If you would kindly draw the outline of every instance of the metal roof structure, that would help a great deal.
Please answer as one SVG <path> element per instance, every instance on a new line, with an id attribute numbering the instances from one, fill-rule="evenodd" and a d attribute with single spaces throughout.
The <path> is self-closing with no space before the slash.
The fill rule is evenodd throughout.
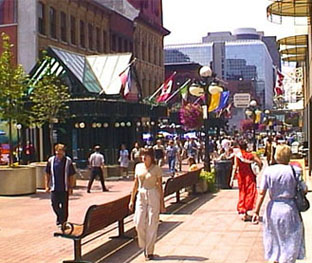
<path id="1" fill-rule="evenodd" d="M 95 94 L 116 95 L 120 95 L 122 87 L 122 84 L 120 78 L 120 74 L 126 70 L 130 63 L 132 57 L 132 53 L 118 53 L 87 56 L 54 47 L 48 47 L 48 55 L 52 58 L 43 60 L 40 64 L 37 64 L 31 72 L 31 86 L 35 85 L 47 72 L 54 74 L 55 72 L 57 76 L 62 75 L 69 75 L 75 78 L 88 93 Z M 136 88 L 136 92 L 139 93 L 139 92 Z"/>

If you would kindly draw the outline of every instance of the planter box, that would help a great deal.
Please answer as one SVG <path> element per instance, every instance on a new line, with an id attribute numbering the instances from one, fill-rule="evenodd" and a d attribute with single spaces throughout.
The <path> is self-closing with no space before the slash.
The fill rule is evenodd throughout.
<path id="1" fill-rule="evenodd" d="M 209 188 L 208 189 L 208 185 L 207 180 L 199 179 L 199 181 L 196 185 L 196 192 L 199 193 L 203 193 L 207 192 Z"/>
<path id="2" fill-rule="evenodd" d="M 17 168 L 12 168 L 0 167 L 0 195 L 18 195 L 31 194 L 36 193 L 36 179 L 35 166 L 26 165 L 24 166 L 20 166 Z"/>

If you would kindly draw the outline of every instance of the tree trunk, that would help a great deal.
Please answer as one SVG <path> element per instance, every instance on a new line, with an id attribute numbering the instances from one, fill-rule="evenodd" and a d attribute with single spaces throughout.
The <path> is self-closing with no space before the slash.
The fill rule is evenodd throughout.
<path id="1" fill-rule="evenodd" d="M 9 166 L 12 166 L 13 164 L 13 150 L 12 135 L 12 121 L 13 120 L 9 119 Z"/>
<path id="2" fill-rule="evenodd" d="M 53 123 L 49 123 L 49 131 L 50 143 L 51 155 L 55 154 L 54 153 L 54 149 L 53 134 Z"/>

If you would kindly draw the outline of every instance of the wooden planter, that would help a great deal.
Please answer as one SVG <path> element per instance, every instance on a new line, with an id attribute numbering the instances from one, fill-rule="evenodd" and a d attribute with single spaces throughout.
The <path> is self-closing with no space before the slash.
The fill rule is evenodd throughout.
<path id="1" fill-rule="evenodd" d="M 36 193 L 36 176 L 35 167 L 28 165 L 20 166 L 18 168 L 0 167 L 0 195 L 4 195 L 8 196 L 13 195 L 18 195 L 31 194 Z"/>

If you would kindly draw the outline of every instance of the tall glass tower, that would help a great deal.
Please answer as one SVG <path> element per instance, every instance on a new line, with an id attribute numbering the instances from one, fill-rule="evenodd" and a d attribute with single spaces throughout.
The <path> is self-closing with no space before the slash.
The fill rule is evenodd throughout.
<path id="1" fill-rule="evenodd" d="M 278 50 L 269 50 L 268 45 L 261 39 L 265 38 L 262 33 L 250 28 L 236 30 L 233 35 L 229 32 L 222 32 L 210 33 L 204 38 L 202 43 L 192 44 L 178 44 L 165 46 L 165 65 L 178 64 L 188 62 L 192 62 L 211 66 L 214 72 L 221 78 L 225 80 L 251 80 L 255 83 L 257 99 L 262 107 L 268 109 L 272 108 L 272 102 L 274 82 L 274 66 L 280 66 L 279 61 L 273 62 L 272 55 Z"/>

